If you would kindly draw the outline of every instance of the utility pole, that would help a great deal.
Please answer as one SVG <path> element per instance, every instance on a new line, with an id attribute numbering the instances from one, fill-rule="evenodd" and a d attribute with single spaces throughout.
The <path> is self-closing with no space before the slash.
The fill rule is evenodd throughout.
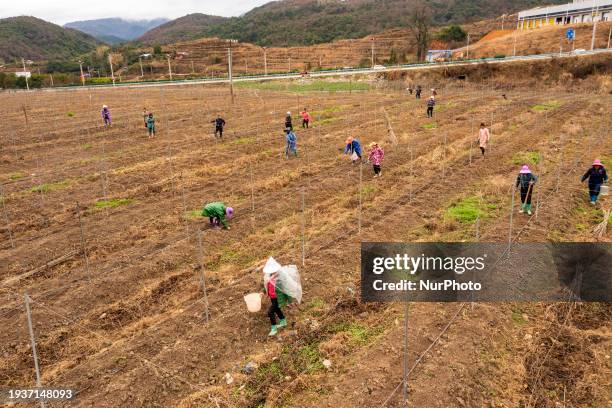
<path id="1" fill-rule="evenodd" d="M 173 79 L 171 67 L 170 56 L 171 55 L 167 54 L 168 67 L 169 71 L 169 75 L 171 82 Z"/>
<path id="2" fill-rule="evenodd" d="M 144 72 L 142 63 L 142 59 L 143 58 L 139 57 L 139 62 L 141 73 L 141 78 L 145 79 L 144 78 Z"/>
<path id="3" fill-rule="evenodd" d="M 231 43 L 230 41 L 230 46 L 228 49 L 228 74 L 230 86 L 230 92 L 231 96 L 232 104 L 234 103 L 234 93 L 233 86 L 232 65 L 232 56 L 231 47 Z"/>
<path id="4" fill-rule="evenodd" d="M 51 73 L 50 76 L 51 87 L 54 87 L 53 75 Z"/>
<path id="5" fill-rule="evenodd" d="M 267 60 L 267 47 L 263 47 L 264 55 L 264 75 L 268 75 Z"/>
<path id="6" fill-rule="evenodd" d="M 25 60 L 22 58 L 23 69 L 26 83 L 26 87 L 29 92 L 29 85 L 27 73 L 25 64 Z"/>
<path id="7" fill-rule="evenodd" d="M 375 64 L 374 43 L 374 38 L 372 38 L 371 47 L 371 66 L 373 69 Z"/>
<path id="8" fill-rule="evenodd" d="M 115 85 L 115 79 L 113 67 L 112 62 L 112 56 L 109 52 L 108 58 L 111 71 L 111 75 L 113 84 L 114 87 Z"/>
<path id="9" fill-rule="evenodd" d="M 291 70 L 291 57 L 289 54 L 288 61 L 288 71 L 290 74 Z"/>
<path id="10" fill-rule="evenodd" d="M 192 60 L 191 62 L 192 74 L 195 74 L 194 61 Z"/>
<path id="11" fill-rule="evenodd" d="M 467 36 L 467 40 L 466 55 L 466 59 L 470 60 L 469 59 L 469 51 L 470 39 L 470 35 L 468 32 Z"/>
<path id="12" fill-rule="evenodd" d="M 83 70 L 83 63 L 82 61 L 78 61 L 78 62 L 80 66 L 80 70 L 82 86 L 85 86 L 85 80 Z"/>
<path id="13" fill-rule="evenodd" d="M 609 35 L 607 45 L 608 50 L 610 47 L 610 42 L 612 35 L 612 27 L 609 32 Z"/>
<path id="14" fill-rule="evenodd" d="M 591 51 L 594 50 L 595 44 L 596 35 L 597 19 L 596 21 L 594 16 L 593 18 L 593 28 L 591 44 Z"/>

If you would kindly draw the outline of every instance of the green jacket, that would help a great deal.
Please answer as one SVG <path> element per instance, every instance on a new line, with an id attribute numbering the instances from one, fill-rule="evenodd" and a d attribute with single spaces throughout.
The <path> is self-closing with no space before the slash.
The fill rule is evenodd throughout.
<path id="1" fill-rule="evenodd" d="M 205 205 L 202 212 L 202 216 L 209 217 L 218 218 L 223 226 L 227 228 L 226 217 L 226 207 L 224 203 L 220 202 L 214 202 Z"/>

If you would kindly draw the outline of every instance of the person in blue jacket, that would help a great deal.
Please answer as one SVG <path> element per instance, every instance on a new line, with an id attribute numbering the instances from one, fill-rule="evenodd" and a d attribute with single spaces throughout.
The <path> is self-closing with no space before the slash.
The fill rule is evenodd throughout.
<path id="1" fill-rule="evenodd" d="M 583 182 L 588 179 L 588 184 L 590 200 L 590 204 L 595 205 L 597 201 L 601 188 L 602 184 L 608 182 L 608 177 L 605 169 L 602 163 L 599 159 L 595 159 L 593 163 L 592 167 L 588 169 L 586 173 L 583 176 L 581 180 Z"/>
<path id="2" fill-rule="evenodd" d="M 351 137 L 346 138 L 346 146 L 344 152 L 344 154 L 348 154 L 353 155 L 354 152 L 356 156 L 357 156 L 360 161 L 362 157 L 362 151 L 360 141 Z"/>
<path id="3" fill-rule="evenodd" d="M 294 154 L 297 158 L 298 153 L 297 152 L 297 137 L 294 132 L 290 128 L 286 128 L 286 144 L 285 157 L 288 158 L 290 153 Z"/>

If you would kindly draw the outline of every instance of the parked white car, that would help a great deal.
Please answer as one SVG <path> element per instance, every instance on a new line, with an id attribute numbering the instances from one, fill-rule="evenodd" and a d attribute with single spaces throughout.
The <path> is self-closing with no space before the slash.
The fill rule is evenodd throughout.
<path id="1" fill-rule="evenodd" d="M 386 67 L 382 65 L 374 65 L 372 69 L 377 70 L 382 70 L 386 69 Z"/>

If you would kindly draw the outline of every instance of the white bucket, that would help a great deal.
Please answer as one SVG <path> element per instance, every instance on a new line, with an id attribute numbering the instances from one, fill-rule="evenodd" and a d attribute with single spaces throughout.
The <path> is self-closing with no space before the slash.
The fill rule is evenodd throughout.
<path id="1" fill-rule="evenodd" d="M 609 194 L 609 186 L 603 185 L 600 189 L 600 195 L 604 196 L 608 196 Z"/>
<path id="2" fill-rule="evenodd" d="M 260 311 L 261 309 L 261 294 L 259 293 L 252 293 L 250 294 L 244 296 L 245 303 L 246 301 L 248 311 L 252 313 L 256 313 Z"/>

